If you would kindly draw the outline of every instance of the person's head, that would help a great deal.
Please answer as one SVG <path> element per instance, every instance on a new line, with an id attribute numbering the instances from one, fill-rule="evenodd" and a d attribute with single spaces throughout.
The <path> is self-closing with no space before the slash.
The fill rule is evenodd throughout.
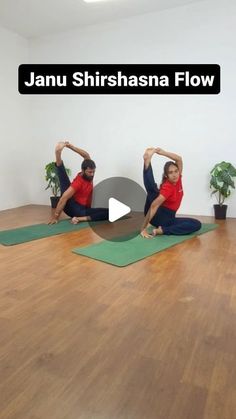
<path id="1" fill-rule="evenodd" d="M 82 171 L 82 174 L 83 178 L 89 181 L 92 181 L 94 177 L 96 168 L 95 162 L 93 160 L 89 159 L 85 159 L 82 163 L 81 167 Z"/>
<path id="2" fill-rule="evenodd" d="M 180 175 L 179 171 L 178 166 L 175 162 L 171 161 L 169 161 L 165 163 L 164 167 L 164 171 L 162 179 L 162 184 L 165 180 L 169 180 L 172 183 L 176 183 L 178 180 Z"/>

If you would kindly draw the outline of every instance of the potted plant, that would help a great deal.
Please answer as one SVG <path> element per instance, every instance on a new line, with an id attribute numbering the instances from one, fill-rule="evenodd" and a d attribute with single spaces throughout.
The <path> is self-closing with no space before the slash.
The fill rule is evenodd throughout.
<path id="1" fill-rule="evenodd" d="M 230 196 L 231 192 L 231 188 L 235 189 L 235 186 L 233 178 L 236 176 L 236 169 L 232 164 L 228 162 L 222 161 L 221 163 L 217 163 L 211 171 L 210 174 L 211 174 L 210 187 L 214 189 L 211 195 L 216 194 L 216 198 L 218 203 L 214 205 L 215 217 L 217 219 L 226 219 L 227 205 L 224 204 L 225 199 Z"/>
<path id="2" fill-rule="evenodd" d="M 59 180 L 56 169 L 55 162 L 49 162 L 45 167 L 45 179 L 48 183 L 46 188 L 44 189 L 46 190 L 50 188 L 51 188 L 52 194 L 54 195 L 50 197 L 51 203 L 51 207 L 55 209 L 57 205 L 60 198 L 60 192 L 61 194 Z M 69 176 L 71 173 L 70 169 L 66 168 L 65 167 L 66 172 Z"/>

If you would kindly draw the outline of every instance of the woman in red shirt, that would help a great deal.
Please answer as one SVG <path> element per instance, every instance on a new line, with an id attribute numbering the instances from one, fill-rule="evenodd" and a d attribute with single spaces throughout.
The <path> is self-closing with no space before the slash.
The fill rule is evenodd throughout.
<path id="1" fill-rule="evenodd" d="M 182 176 L 182 169 L 183 167 L 182 158 L 174 153 L 168 152 L 160 148 L 149 148 L 145 151 L 144 158 L 144 184 L 147 192 L 147 196 L 144 211 L 145 219 L 141 229 L 141 233 L 142 237 L 149 238 L 158 235 L 166 234 L 167 235 L 183 235 L 193 233 L 201 228 L 201 222 L 192 218 L 176 218 L 176 213 L 181 203 L 183 197 Z M 155 153 L 174 160 L 166 162 L 164 168 L 164 172 L 160 189 L 157 186 L 154 179 L 151 163 L 152 157 Z M 153 231 L 151 236 L 146 230 L 148 223 L 156 227 Z"/>

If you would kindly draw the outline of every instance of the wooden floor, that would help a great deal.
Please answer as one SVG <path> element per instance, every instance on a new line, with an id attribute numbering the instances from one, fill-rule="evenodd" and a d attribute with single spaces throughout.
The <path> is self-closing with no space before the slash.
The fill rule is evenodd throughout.
<path id="1" fill-rule="evenodd" d="M 100 240 L 88 229 L 9 247 L 0 246 L 0 419 L 236 419 L 236 218 L 220 222 L 217 230 L 192 239 L 125 268 L 119 268 L 73 254 L 71 248 Z M 41 206 L 29 206 L 0 212 L 0 230 L 47 221 L 51 209 Z M 210 217 L 201 217 L 201 221 L 214 222 Z"/>

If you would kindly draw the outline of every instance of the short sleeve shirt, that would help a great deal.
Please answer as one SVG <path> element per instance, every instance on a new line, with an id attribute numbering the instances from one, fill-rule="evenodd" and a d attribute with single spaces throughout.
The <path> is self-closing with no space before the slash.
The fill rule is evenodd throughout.
<path id="1" fill-rule="evenodd" d="M 162 206 L 172 210 L 177 211 L 180 206 L 183 197 L 182 176 L 180 175 L 178 180 L 176 184 L 171 183 L 169 180 L 164 181 L 160 189 L 160 194 L 164 196 L 167 199 L 163 202 Z"/>
<path id="2" fill-rule="evenodd" d="M 93 182 L 87 180 L 83 178 L 82 173 L 80 172 L 71 183 L 71 187 L 75 190 L 75 193 L 73 197 L 77 203 L 78 203 L 87 207 L 91 207 L 92 200 L 93 186 Z"/>

